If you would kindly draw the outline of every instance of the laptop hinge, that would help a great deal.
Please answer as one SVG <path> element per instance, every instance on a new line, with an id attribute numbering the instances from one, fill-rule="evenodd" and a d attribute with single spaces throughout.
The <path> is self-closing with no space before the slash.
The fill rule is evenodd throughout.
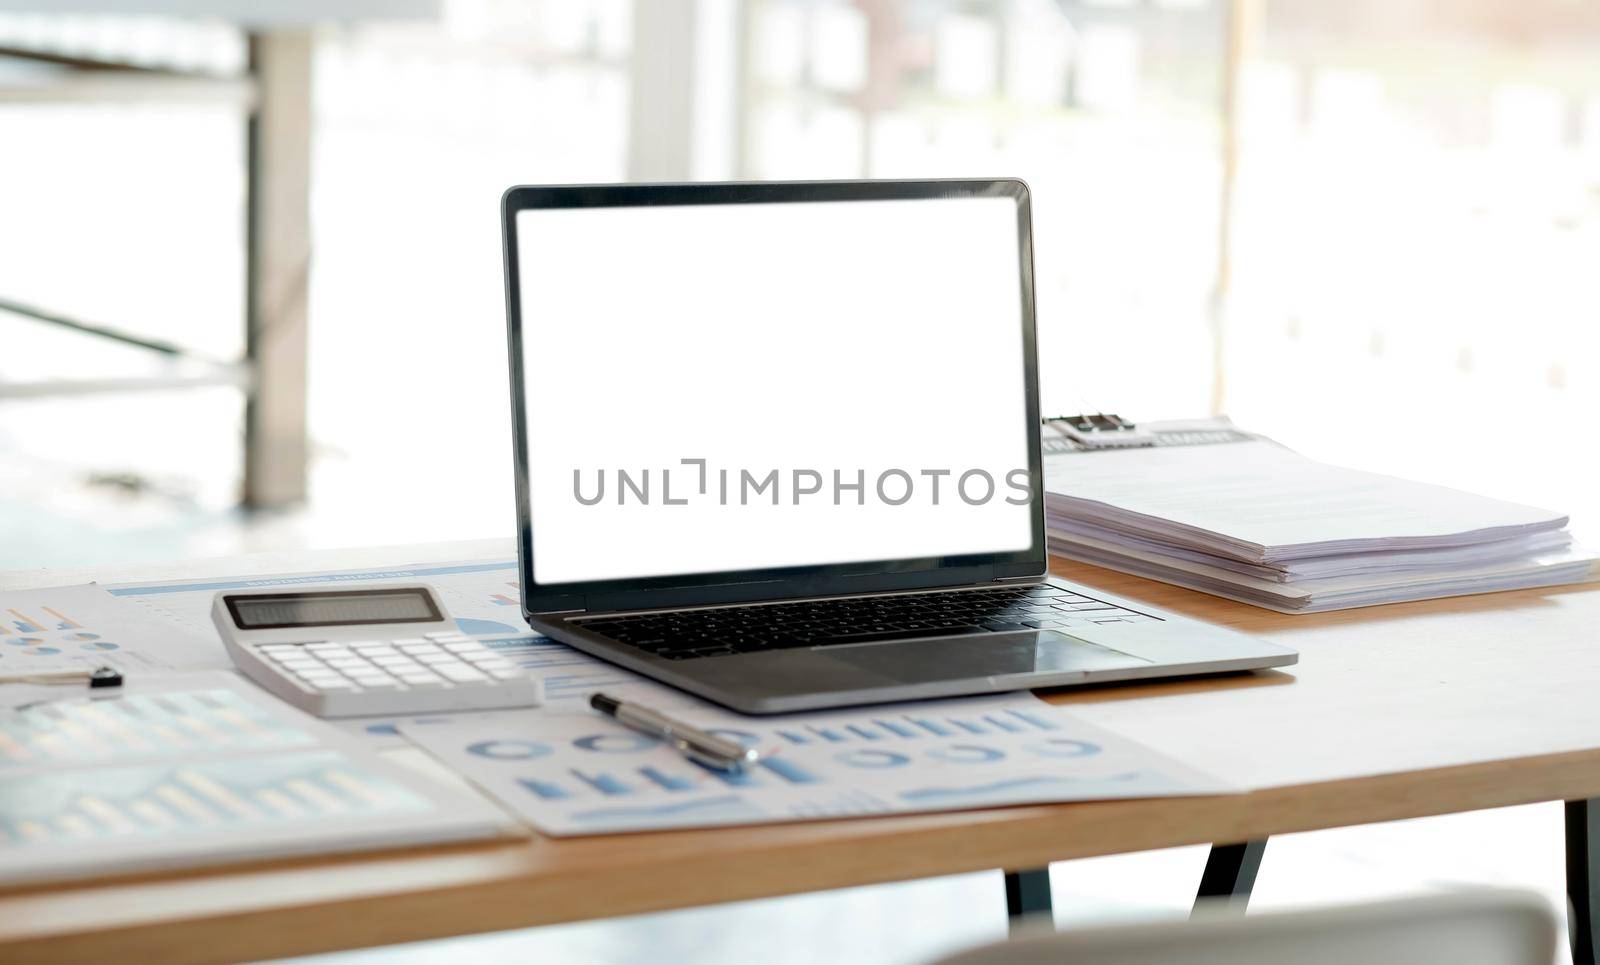
<path id="1" fill-rule="evenodd" d="M 1046 578 L 1043 574 L 1036 576 L 1026 576 L 999 578 L 990 581 L 999 584 L 1023 584 L 1040 582 Z"/>

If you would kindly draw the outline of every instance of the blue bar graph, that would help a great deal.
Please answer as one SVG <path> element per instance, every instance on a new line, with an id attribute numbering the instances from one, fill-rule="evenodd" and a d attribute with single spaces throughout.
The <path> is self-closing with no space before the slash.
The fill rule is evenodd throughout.
<path id="1" fill-rule="evenodd" d="M 686 778 L 669 775 L 653 767 L 646 766 L 639 769 L 640 773 L 647 779 L 664 789 L 672 791 L 692 790 L 695 786 L 695 782 Z"/>
<path id="2" fill-rule="evenodd" d="M 949 729 L 933 721 L 923 718 L 909 718 L 905 718 L 915 725 L 937 736 L 951 736 L 953 732 Z"/>
<path id="3" fill-rule="evenodd" d="M 760 762 L 761 766 L 793 783 L 815 783 L 821 779 L 790 761 L 779 757 L 773 756 L 765 758 Z"/>
<path id="4" fill-rule="evenodd" d="M 985 715 L 984 719 L 993 725 L 1005 731 L 1015 733 L 1024 730 L 1014 723 L 996 715 Z"/>
<path id="5" fill-rule="evenodd" d="M 570 794 L 559 785 L 527 778 L 519 778 L 518 783 L 539 797 L 552 800 L 570 797 Z"/>
<path id="6" fill-rule="evenodd" d="M 1007 711 L 1013 716 L 1042 730 L 1054 730 L 1058 728 L 1054 723 L 1046 719 L 1021 711 L 1015 709 Z"/>
<path id="7" fill-rule="evenodd" d="M 735 787 L 751 786 L 757 783 L 747 771 L 741 770 L 726 770 L 707 768 L 710 773 L 728 785 Z"/>
<path id="8" fill-rule="evenodd" d="M 961 729 L 973 734 L 981 734 L 986 733 L 986 729 L 982 726 L 972 722 L 957 718 L 947 718 L 950 723 Z"/>
<path id="9" fill-rule="evenodd" d="M 775 732 L 781 737 L 790 742 L 796 744 L 804 744 L 809 742 L 810 738 L 806 736 L 792 731 L 782 730 Z"/>
<path id="10" fill-rule="evenodd" d="M 865 727 L 854 724 L 849 724 L 846 729 L 863 738 L 869 740 L 879 740 L 881 735 Z"/>
<path id="11" fill-rule="evenodd" d="M 829 728 L 812 726 L 808 729 L 828 742 L 839 742 L 848 740 L 836 731 Z"/>
<path id="12" fill-rule="evenodd" d="M 904 738 L 914 738 L 919 736 L 915 730 L 889 720 L 879 719 L 875 719 L 873 722 L 892 733 Z"/>
<path id="13" fill-rule="evenodd" d="M 605 773 L 590 775 L 576 769 L 571 769 L 570 774 L 606 795 L 624 795 L 630 793 L 629 787 L 611 776 Z"/>

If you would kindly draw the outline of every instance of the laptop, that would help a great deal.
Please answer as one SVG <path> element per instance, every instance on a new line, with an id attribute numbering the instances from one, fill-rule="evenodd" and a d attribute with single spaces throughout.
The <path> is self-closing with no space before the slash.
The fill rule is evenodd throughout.
<path id="1" fill-rule="evenodd" d="M 1029 191 L 1019 180 L 884 181 L 512 187 L 502 200 L 522 606 L 529 625 L 573 647 L 741 712 L 763 714 L 889 701 L 1265 668 L 1295 663 L 1294 650 L 1047 575 Z"/>

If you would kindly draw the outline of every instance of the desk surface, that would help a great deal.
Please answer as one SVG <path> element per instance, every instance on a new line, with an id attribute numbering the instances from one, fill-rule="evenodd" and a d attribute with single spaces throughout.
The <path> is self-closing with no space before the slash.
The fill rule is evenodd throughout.
<path id="1" fill-rule="evenodd" d="M 460 846 L 0 892 L 0 960 L 237 960 L 332 950 L 986 869 L 1036 867 L 1053 860 L 1270 835 L 1540 801 L 1600 796 L 1600 658 L 1600 586 L 1514 592 L 1313 615 L 1283 615 L 1088 566 L 1056 560 L 1054 572 L 1092 586 L 1276 639 L 1301 650 L 1301 663 L 1285 671 L 1047 693 L 1084 716 L 1257 790 L 1241 796 L 1072 804 L 761 827 Z M 303 554 L 114 574 L 42 573 L 0 575 L 0 587 L 242 571 L 270 572 L 309 566 Z M 507 554 L 505 542 L 369 550 L 318 559 L 315 565 L 349 566 Z"/>

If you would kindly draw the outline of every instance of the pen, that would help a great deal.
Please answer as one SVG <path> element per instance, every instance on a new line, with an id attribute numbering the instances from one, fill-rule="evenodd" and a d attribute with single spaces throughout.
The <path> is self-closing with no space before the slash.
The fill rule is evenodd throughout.
<path id="1" fill-rule="evenodd" d="M 10 683 L 33 684 L 63 684 L 85 682 L 90 689 L 96 689 L 120 687 L 124 682 L 121 673 L 112 667 L 102 667 L 92 670 L 75 670 L 24 674 L 13 676 L 0 677 L 0 684 Z"/>
<path id="2" fill-rule="evenodd" d="M 761 759 L 759 751 L 672 719 L 657 711 L 596 692 L 590 698 L 591 707 L 633 729 L 662 739 L 691 760 L 719 770 L 738 770 Z"/>

